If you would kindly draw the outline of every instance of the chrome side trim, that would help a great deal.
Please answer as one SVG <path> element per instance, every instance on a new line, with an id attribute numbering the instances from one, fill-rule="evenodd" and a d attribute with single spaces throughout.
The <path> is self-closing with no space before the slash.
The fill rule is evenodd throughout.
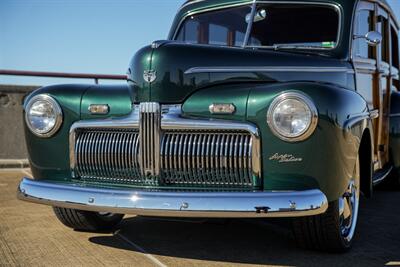
<path id="1" fill-rule="evenodd" d="M 53 206 L 100 212 L 107 212 L 153 216 L 194 217 L 247 218 L 268 217 L 290 217 L 311 216 L 323 213 L 327 210 L 328 204 L 326 196 L 318 189 L 299 191 L 281 191 L 233 192 L 185 192 L 130 190 L 109 189 L 89 187 L 82 184 L 70 183 L 64 184 L 39 181 L 23 178 L 18 188 L 17 196 L 20 200 Z"/>
<path id="2" fill-rule="evenodd" d="M 260 66 L 261 67 L 256 66 L 228 67 L 221 67 L 215 66 L 217 67 L 194 67 L 190 68 L 183 73 L 186 74 L 209 73 L 236 73 L 259 72 L 339 72 L 354 73 L 354 70 L 344 67 L 320 67 L 298 66 L 278 66 L 270 67 L 264 66 L 266 67 Z"/>
<path id="3" fill-rule="evenodd" d="M 371 110 L 369 113 L 369 117 L 372 119 L 375 119 L 379 117 L 379 109 L 373 109 L 375 110 Z"/>
<path id="4" fill-rule="evenodd" d="M 366 73 L 370 74 L 371 73 L 375 73 L 377 68 L 376 65 L 377 64 L 376 60 L 372 59 L 364 58 L 360 57 L 356 57 L 353 59 L 353 63 L 357 72 Z"/>
<path id="5" fill-rule="evenodd" d="M 377 185 L 387 178 L 389 174 L 390 174 L 393 169 L 393 166 L 390 166 L 380 177 L 374 180 L 373 179 L 373 184 L 374 186 Z"/>
<path id="6" fill-rule="evenodd" d="M 389 117 L 400 117 L 400 113 L 392 113 L 394 114 L 390 114 Z"/>
<path id="7" fill-rule="evenodd" d="M 356 114 L 352 114 L 351 117 L 344 122 L 343 130 L 346 132 L 352 129 L 354 126 L 355 125 L 361 122 L 365 123 L 367 121 L 365 120 L 371 119 L 370 114 L 370 112 L 361 112 L 363 113 Z"/>
<path id="8" fill-rule="evenodd" d="M 394 80 L 398 80 L 399 78 L 399 73 L 400 73 L 398 69 L 396 67 L 392 66 L 390 70 L 390 74 L 391 78 L 396 79 Z"/>

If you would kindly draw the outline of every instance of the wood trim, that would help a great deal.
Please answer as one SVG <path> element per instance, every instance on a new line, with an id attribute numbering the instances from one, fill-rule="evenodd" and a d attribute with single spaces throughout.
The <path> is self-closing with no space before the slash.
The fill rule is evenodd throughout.
<path id="1" fill-rule="evenodd" d="M 229 28 L 227 35 L 227 42 L 228 46 L 233 46 L 235 45 L 236 33 L 234 30 L 230 29 Z"/>
<path id="2" fill-rule="evenodd" d="M 386 18 L 384 19 L 388 19 L 389 15 L 387 11 L 380 6 L 379 5 L 377 15 Z"/>
<path id="3" fill-rule="evenodd" d="M 387 12 L 388 12 L 393 19 L 393 21 L 396 26 L 397 30 L 399 30 L 400 26 L 394 13 L 390 6 L 389 6 L 385 3 L 380 0 L 367 0 L 371 3 L 374 3 L 385 10 Z"/>
<path id="4" fill-rule="evenodd" d="M 392 41 L 391 28 L 390 28 L 392 18 L 389 15 L 386 25 L 386 36 L 383 37 L 387 40 L 386 44 L 387 54 L 386 62 L 380 63 L 384 65 L 382 69 L 386 72 L 382 76 L 382 78 L 386 78 L 386 90 L 383 101 L 383 125 L 382 125 L 384 133 L 383 134 L 382 140 L 385 149 L 384 152 L 385 163 L 390 162 L 389 147 L 389 142 L 390 122 L 390 118 L 389 118 L 391 107 L 390 108 L 391 100 L 390 102 L 391 96 L 391 90 L 393 85 L 393 81 L 391 77 L 391 67 L 393 63 L 392 60 L 392 46 L 391 48 Z"/>
<path id="5" fill-rule="evenodd" d="M 353 63 L 357 72 L 370 74 L 374 74 L 375 73 L 377 69 L 376 64 L 376 60 L 368 58 L 356 57 L 353 59 Z"/>

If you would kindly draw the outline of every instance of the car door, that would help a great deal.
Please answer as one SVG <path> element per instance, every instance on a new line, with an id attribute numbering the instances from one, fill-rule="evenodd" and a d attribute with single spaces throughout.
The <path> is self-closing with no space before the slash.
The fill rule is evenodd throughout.
<path id="1" fill-rule="evenodd" d="M 393 78 L 391 74 L 392 57 L 391 50 L 391 33 L 390 24 L 391 18 L 389 13 L 377 3 L 361 1 L 358 6 L 354 28 L 354 36 L 364 36 L 369 32 L 374 31 L 379 32 L 382 36 L 382 40 L 380 44 L 376 46 L 369 46 L 364 38 L 358 38 L 353 41 L 353 60 L 356 71 L 356 83 L 357 91 L 367 100 L 372 116 L 372 121 L 374 133 L 374 170 L 382 169 L 389 161 L 389 128 L 390 94 L 393 84 Z"/>
<path id="2" fill-rule="evenodd" d="M 367 102 L 369 109 L 373 115 L 372 119 L 374 134 L 374 170 L 381 168 L 382 162 L 378 147 L 379 147 L 380 138 L 379 137 L 381 133 L 379 130 L 381 121 L 380 119 L 379 94 L 376 93 L 379 85 L 379 76 L 377 68 L 378 63 L 377 56 L 378 54 L 377 47 L 373 47 L 369 45 L 364 38 L 356 38 L 353 42 L 353 48 L 352 57 L 356 73 L 356 84 L 357 92 L 361 94 Z M 362 1 L 358 5 L 354 25 L 354 36 L 365 36 L 368 32 L 375 31 L 377 18 L 376 17 L 376 7 L 374 3 Z"/>
<path id="3" fill-rule="evenodd" d="M 399 50 L 400 52 L 399 32 L 395 21 L 393 18 L 390 21 L 390 36 L 391 66 L 391 70 L 390 74 L 392 81 L 392 91 L 399 91 L 400 89 L 400 77 L 399 73 L 400 65 L 400 55 Z"/>

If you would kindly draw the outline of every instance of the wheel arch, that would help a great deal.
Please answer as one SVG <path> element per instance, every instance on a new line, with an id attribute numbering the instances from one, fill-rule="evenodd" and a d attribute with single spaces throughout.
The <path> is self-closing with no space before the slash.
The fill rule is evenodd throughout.
<path id="1" fill-rule="evenodd" d="M 363 132 L 361 139 L 359 150 L 360 170 L 360 174 L 361 192 L 367 197 L 371 197 L 373 192 L 372 171 L 373 167 L 373 151 L 372 134 L 369 128 L 366 128 Z"/>

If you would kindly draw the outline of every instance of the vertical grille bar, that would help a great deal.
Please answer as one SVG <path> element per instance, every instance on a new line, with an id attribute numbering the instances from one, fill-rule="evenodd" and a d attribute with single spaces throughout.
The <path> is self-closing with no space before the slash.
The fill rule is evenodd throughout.
<path id="1" fill-rule="evenodd" d="M 140 110 L 139 117 L 139 140 L 140 138 L 139 154 L 141 174 L 144 177 L 148 177 L 150 182 L 155 182 L 157 177 L 160 175 L 160 142 L 161 120 L 161 109 L 159 103 L 151 102 L 145 102 L 140 104 L 139 109 Z"/>

